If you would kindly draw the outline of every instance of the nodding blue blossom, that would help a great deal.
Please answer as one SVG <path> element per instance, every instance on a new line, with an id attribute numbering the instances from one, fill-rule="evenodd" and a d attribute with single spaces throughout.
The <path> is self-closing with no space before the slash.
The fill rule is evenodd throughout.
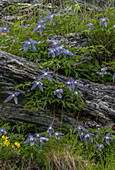
<path id="1" fill-rule="evenodd" d="M 104 145 L 102 144 L 96 144 L 96 145 L 101 153 L 102 149 L 104 149 Z"/>
<path id="2" fill-rule="evenodd" d="M 54 91 L 54 95 L 57 95 L 58 98 L 62 98 L 61 92 L 62 94 L 63 92 L 63 90 L 62 89 L 58 89 Z"/>
<path id="3" fill-rule="evenodd" d="M 16 92 L 14 93 L 9 91 L 6 93 L 10 94 L 10 96 L 6 98 L 7 99 L 3 102 L 5 103 L 9 101 L 14 98 L 15 105 L 16 104 L 18 104 L 18 100 L 17 97 L 20 93 L 21 92 Z"/>
<path id="4" fill-rule="evenodd" d="M 84 138 L 87 144 L 87 140 L 90 139 L 91 141 L 91 143 L 93 143 L 93 139 L 94 138 L 90 137 L 95 135 L 91 133 L 89 133 L 85 135 Z"/>
<path id="5" fill-rule="evenodd" d="M 74 93 L 75 96 L 78 96 L 78 92 L 76 90 Z"/>
<path id="6" fill-rule="evenodd" d="M 46 19 L 42 19 L 40 15 L 40 21 L 39 21 L 37 26 L 36 26 L 32 32 L 34 32 L 38 29 L 40 28 L 40 36 L 42 34 L 43 30 L 44 28 L 45 30 L 44 24 L 45 26 Z"/>
<path id="7" fill-rule="evenodd" d="M 52 57 L 55 58 L 56 53 L 55 55 L 56 49 L 57 48 L 52 48 L 48 49 L 50 52 L 48 52 L 48 57 L 51 53 L 52 55 Z"/>
<path id="8" fill-rule="evenodd" d="M 30 38 L 28 39 L 31 41 L 25 41 L 22 43 L 26 43 L 22 46 L 24 47 L 24 51 L 26 51 L 30 48 L 28 47 L 32 47 L 33 50 L 36 51 L 36 46 L 35 48 L 34 44 L 39 44 L 39 42 L 35 41 Z"/>
<path id="9" fill-rule="evenodd" d="M 110 20 L 106 18 L 100 18 L 101 22 L 100 20 L 100 26 L 101 26 L 103 22 L 104 24 L 107 28 L 107 20 Z"/>
<path id="10" fill-rule="evenodd" d="M 68 85 L 69 90 L 72 91 L 73 89 L 72 88 L 72 84 L 71 80 L 67 80 L 69 81 L 65 82 L 65 85 Z"/>
<path id="11" fill-rule="evenodd" d="M 113 140 L 113 138 L 109 136 L 111 133 L 107 133 L 105 137 L 103 137 L 102 142 L 105 140 L 108 145 L 110 145 L 109 140 L 109 139 Z"/>
<path id="12" fill-rule="evenodd" d="M 113 25 L 113 29 L 115 30 L 115 25 Z"/>
<path id="13" fill-rule="evenodd" d="M 52 133 L 54 133 L 54 128 L 53 130 L 52 125 L 50 125 L 47 131 L 47 134 L 48 132 L 51 137 Z"/>
<path id="14" fill-rule="evenodd" d="M 85 25 L 88 26 L 89 26 L 89 30 L 90 30 L 94 29 L 94 25 L 91 23 Z"/>
<path id="15" fill-rule="evenodd" d="M 43 141 L 48 141 L 49 139 L 45 137 L 40 137 L 40 145 L 42 150 L 43 145 Z"/>
<path id="16" fill-rule="evenodd" d="M 34 145 L 34 144 L 37 139 L 38 138 L 33 137 L 29 132 L 29 136 L 28 134 L 29 138 L 25 140 L 27 141 L 23 142 L 26 143 L 30 142 L 30 146 Z"/>
<path id="17" fill-rule="evenodd" d="M 27 26 L 22 26 L 21 28 L 25 29 L 31 25 L 29 24 L 25 25 Z"/>
<path id="18" fill-rule="evenodd" d="M 64 54 L 70 55 L 73 56 L 73 54 L 69 51 L 64 48 L 63 49 L 64 45 L 60 45 L 62 46 L 57 47 L 57 55 Z"/>
<path id="19" fill-rule="evenodd" d="M 62 133 L 56 132 L 55 134 L 55 138 L 59 140 L 60 140 L 60 135 L 65 135 Z"/>
<path id="20" fill-rule="evenodd" d="M 48 46 L 57 47 L 59 46 L 57 45 L 61 43 L 60 42 L 56 40 L 55 41 L 52 37 L 51 42 L 53 43 Z"/>
<path id="21" fill-rule="evenodd" d="M 77 132 L 75 131 L 78 130 L 78 133 L 81 140 L 83 140 L 83 138 L 85 134 L 85 133 L 82 132 L 83 129 L 84 132 L 88 132 L 89 131 L 80 125 L 78 126 L 77 126 L 73 132 L 73 133 Z"/>
<path id="22" fill-rule="evenodd" d="M 73 78 L 69 79 L 71 80 L 72 86 L 72 92 L 73 90 L 74 92 L 75 86 L 80 87 L 84 86 L 83 85 L 82 82 L 81 84 L 79 80 L 75 80 L 75 82 Z"/>
<path id="23" fill-rule="evenodd" d="M 105 67 L 101 69 L 101 72 L 97 72 L 98 76 L 99 75 L 107 74 L 106 69 L 107 71 L 107 67 Z"/>
<path id="24" fill-rule="evenodd" d="M 3 33 L 9 33 L 10 31 L 6 28 L 8 28 L 8 24 L 6 22 L 6 27 L 0 27 L 0 31 L 3 31 L 1 32 L 0 33 L 0 34 Z"/>
<path id="25" fill-rule="evenodd" d="M 45 25 L 46 19 L 44 18 L 43 20 L 40 15 L 40 21 L 37 23 L 44 25 Z"/>
<path id="26" fill-rule="evenodd" d="M 43 70 L 40 71 L 44 74 L 40 76 L 42 77 L 39 78 L 40 81 L 43 77 L 47 77 L 48 80 L 52 82 L 52 80 L 50 76 L 48 75 L 52 73 L 53 72 L 47 71 L 47 72 Z"/>
<path id="27" fill-rule="evenodd" d="M 113 73 L 113 83 L 115 79 L 115 73 Z"/>
<path id="28" fill-rule="evenodd" d="M 43 92 L 42 84 L 43 85 L 40 81 L 34 81 L 34 85 L 31 87 L 31 91 L 32 90 L 38 86 L 39 86 L 40 90 Z"/>
<path id="29" fill-rule="evenodd" d="M 44 18 L 47 19 L 51 18 L 51 20 L 50 24 L 54 23 L 53 22 L 54 16 L 54 14 L 50 14 Z"/>
<path id="30" fill-rule="evenodd" d="M 41 133 L 35 133 L 34 135 L 36 139 L 40 139 L 41 135 Z"/>
<path id="31" fill-rule="evenodd" d="M 4 126 L 3 128 L 0 128 L 0 136 L 3 135 L 3 132 L 5 136 L 7 133 L 5 130 Z"/>

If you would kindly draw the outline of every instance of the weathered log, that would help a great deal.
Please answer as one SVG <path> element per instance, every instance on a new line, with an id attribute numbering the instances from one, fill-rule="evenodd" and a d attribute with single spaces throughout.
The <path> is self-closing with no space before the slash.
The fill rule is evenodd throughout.
<path id="1" fill-rule="evenodd" d="M 40 131 L 45 130 L 51 123 L 53 119 L 53 114 L 52 109 L 48 109 L 43 111 L 39 110 L 40 111 L 35 111 L 24 110 L 22 105 L 21 102 L 23 99 L 24 95 L 24 91 L 22 91 L 22 95 L 20 95 L 19 99 L 20 103 L 16 105 L 12 101 L 12 100 L 7 103 L 3 103 L 3 102 L 6 98 L 8 96 L 7 91 L 12 91 L 11 89 L 16 85 L 22 83 L 26 81 L 33 81 L 38 78 L 41 74 L 40 70 L 36 70 L 36 64 L 29 62 L 25 59 L 11 54 L 6 52 L 0 51 L 0 117 L 6 117 L 10 119 L 17 120 L 24 122 L 29 122 L 38 124 L 39 127 L 38 127 Z M 79 118 L 80 123 L 85 124 L 86 124 L 90 123 L 92 126 L 98 124 L 105 126 L 110 127 L 115 123 L 115 86 L 106 86 L 102 84 L 100 85 L 91 82 L 87 80 L 86 80 L 81 79 L 84 84 L 84 86 L 80 88 L 79 89 L 80 93 L 83 98 L 87 108 L 82 108 Z M 75 126 L 78 113 L 72 114 L 74 113 L 69 110 L 63 110 L 63 115 L 61 109 L 57 109 L 55 112 L 55 118 L 54 125 L 55 127 L 59 127 L 61 125 L 61 121 L 71 126 Z M 64 76 L 60 75 L 59 76 L 59 81 L 63 81 L 64 82 L 68 80 L 68 78 Z M 55 74 L 53 74 L 53 78 L 55 79 Z"/>

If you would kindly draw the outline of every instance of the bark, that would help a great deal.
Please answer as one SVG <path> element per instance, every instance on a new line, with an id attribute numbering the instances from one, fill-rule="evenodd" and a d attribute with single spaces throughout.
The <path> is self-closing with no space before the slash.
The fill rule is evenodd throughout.
<path id="1" fill-rule="evenodd" d="M 12 91 L 12 89 L 15 85 L 20 84 L 26 81 L 33 81 L 38 78 L 41 74 L 40 70 L 36 70 L 36 64 L 29 62 L 25 59 L 11 54 L 6 52 L 0 51 L 0 117 L 6 117 L 10 120 L 16 120 L 24 122 L 29 122 L 38 124 L 38 128 L 40 131 L 45 130 L 46 130 L 49 125 L 50 125 L 53 120 L 54 122 L 54 127 L 60 127 L 62 121 L 70 126 L 75 126 L 77 121 L 78 115 L 77 111 L 76 113 L 75 111 L 74 115 L 72 111 L 67 109 L 67 110 L 56 109 L 55 114 L 55 121 L 54 118 L 54 111 L 52 111 L 52 108 L 42 111 L 41 110 L 37 111 L 30 111 L 27 109 L 23 109 L 23 105 L 21 103 L 21 101 L 23 101 L 25 91 L 21 91 L 21 94 L 19 98 L 20 103 L 16 105 L 12 100 L 7 103 L 3 103 L 3 102 L 8 96 L 7 91 Z M 79 115 L 79 123 L 83 125 L 88 126 L 95 127 L 99 125 L 103 126 L 110 127 L 115 124 L 115 86 L 109 86 L 102 84 L 101 85 L 82 79 L 81 81 L 83 82 L 84 86 L 78 89 L 79 90 L 84 101 L 87 107 L 82 109 L 81 113 Z M 64 82 L 68 80 L 68 78 L 62 75 L 59 75 L 59 81 L 63 81 Z M 55 74 L 53 74 L 53 78 L 55 79 Z"/>

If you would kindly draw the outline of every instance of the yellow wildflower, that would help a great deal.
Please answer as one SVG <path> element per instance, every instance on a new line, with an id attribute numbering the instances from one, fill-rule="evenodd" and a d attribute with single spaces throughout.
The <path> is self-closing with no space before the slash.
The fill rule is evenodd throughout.
<path id="1" fill-rule="evenodd" d="M 19 145 L 21 144 L 17 142 L 13 143 L 19 148 L 22 146 Z"/>
<path id="2" fill-rule="evenodd" d="M 3 147 L 8 147 L 10 144 L 11 143 L 7 140 L 6 139 L 3 145 Z"/>
<path id="3" fill-rule="evenodd" d="M 5 33 L 1 33 L 1 35 L 6 35 L 4 36 L 8 35 Z"/>
<path id="4" fill-rule="evenodd" d="M 15 147 L 16 146 L 12 145 L 12 148 L 15 149 Z"/>
<path id="5" fill-rule="evenodd" d="M 4 141 L 8 138 L 6 135 L 6 138 L 3 134 L 2 138 Z"/>

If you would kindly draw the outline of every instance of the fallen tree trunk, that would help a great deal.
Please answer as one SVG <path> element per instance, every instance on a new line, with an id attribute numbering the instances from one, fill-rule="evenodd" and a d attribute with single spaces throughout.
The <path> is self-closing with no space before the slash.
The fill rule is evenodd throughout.
<path id="1" fill-rule="evenodd" d="M 34 111 L 36 110 L 31 111 L 23 109 L 23 105 L 19 103 L 17 105 L 12 103 L 12 100 L 7 103 L 3 103 L 3 102 L 8 96 L 7 91 L 12 91 L 12 89 L 15 85 L 20 84 L 26 81 L 33 81 L 37 79 L 41 74 L 40 70 L 36 70 L 36 64 L 30 62 L 25 59 L 11 54 L 6 52 L 0 51 L 0 117 L 6 117 L 10 119 L 11 120 L 18 120 L 24 122 L 29 122 L 38 124 L 38 129 L 41 131 L 46 130 L 49 125 L 50 125 L 54 118 L 53 115 L 52 108 L 43 111 L 39 110 L 40 111 Z M 81 113 L 79 115 L 79 122 L 80 124 L 84 124 L 93 127 L 100 125 L 108 127 L 112 127 L 113 124 L 114 126 L 115 120 L 115 86 L 106 86 L 102 84 L 101 85 L 82 79 L 84 86 L 77 89 L 80 91 L 81 95 L 82 96 L 87 107 L 82 109 Z M 62 110 L 58 108 L 55 112 L 54 128 L 55 127 L 60 127 L 62 121 L 67 124 L 71 126 L 75 126 L 76 125 L 78 113 L 72 114 L 74 113 L 69 110 L 63 110 L 63 118 L 62 115 Z M 68 78 L 64 76 L 60 75 L 59 76 L 59 81 L 63 81 L 64 82 L 68 80 Z M 22 95 L 19 95 L 19 100 L 22 101 L 24 96 L 24 91 L 22 91 Z M 53 74 L 53 78 L 55 79 L 55 74 Z"/>

